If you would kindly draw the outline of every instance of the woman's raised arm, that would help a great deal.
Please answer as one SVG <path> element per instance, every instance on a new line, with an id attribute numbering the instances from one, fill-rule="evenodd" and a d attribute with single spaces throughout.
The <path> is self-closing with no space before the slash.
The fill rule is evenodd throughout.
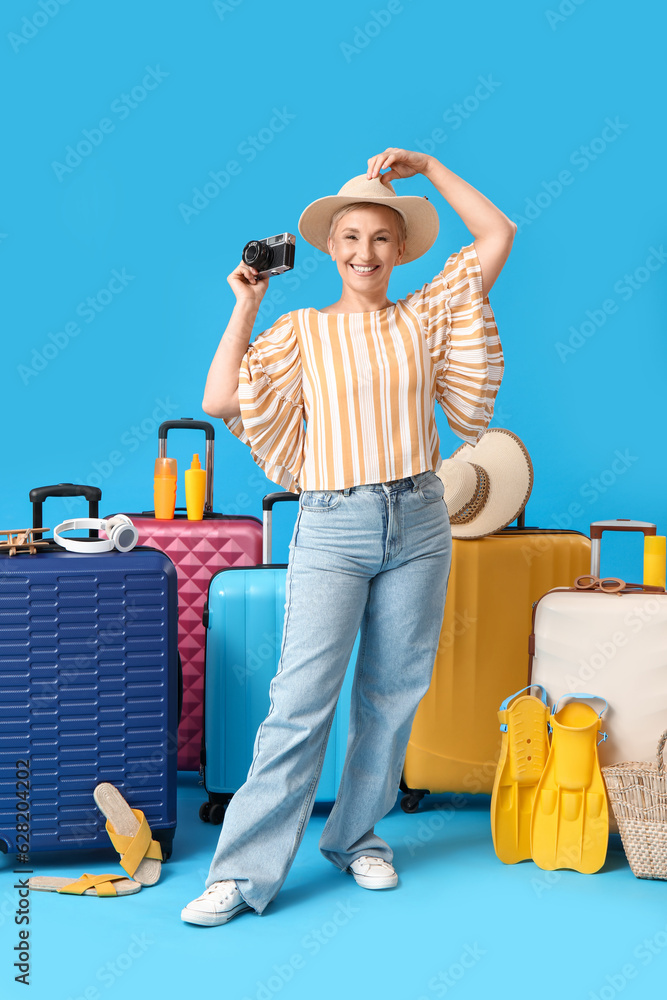
<path id="1" fill-rule="evenodd" d="M 257 270 L 241 262 L 227 279 L 237 298 L 231 317 L 209 369 L 202 404 L 203 411 L 211 416 L 230 419 L 241 414 L 238 400 L 238 379 L 240 366 L 249 344 L 260 303 L 268 287 L 269 278 L 260 279 L 256 278 Z"/>
<path id="2" fill-rule="evenodd" d="M 429 163 L 424 173 L 457 213 L 474 237 L 474 243 L 482 273 L 483 298 L 487 296 L 506 262 L 512 247 L 517 225 L 511 220 L 484 195 L 433 157 L 428 157 Z"/>
<path id="3" fill-rule="evenodd" d="M 389 171 L 380 177 L 383 182 L 420 173 L 427 177 L 460 217 L 474 237 L 474 242 L 482 273 L 483 296 L 486 297 L 505 263 L 511 250 L 517 225 L 510 219 L 485 196 L 435 158 L 427 154 L 389 147 L 385 152 L 369 158 L 367 176 L 377 176 L 382 168 L 389 167 Z"/>

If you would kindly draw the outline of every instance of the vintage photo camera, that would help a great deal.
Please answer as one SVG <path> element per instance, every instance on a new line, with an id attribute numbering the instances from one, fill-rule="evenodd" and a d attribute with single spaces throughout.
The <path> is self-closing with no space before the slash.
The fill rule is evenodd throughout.
<path id="1" fill-rule="evenodd" d="M 295 244 L 295 236 L 289 232 L 259 240 L 254 240 L 247 243 L 243 249 L 242 256 L 244 263 L 258 270 L 258 277 L 280 274 L 293 268 L 294 264 Z"/>

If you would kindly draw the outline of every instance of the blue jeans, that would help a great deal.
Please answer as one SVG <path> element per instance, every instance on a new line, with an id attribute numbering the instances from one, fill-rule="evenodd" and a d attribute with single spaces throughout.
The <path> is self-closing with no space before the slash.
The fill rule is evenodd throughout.
<path id="1" fill-rule="evenodd" d="M 322 854 L 342 871 L 361 855 L 375 855 L 391 862 L 394 852 L 372 829 L 395 803 L 413 719 L 419 703 L 429 687 L 441 631 L 451 559 L 451 533 L 442 480 L 433 471 L 428 471 L 399 480 L 332 491 L 304 491 L 299 494 L 299 510 L 290 546 L 282 643 L 278 669 L 270 684 L 270 710 L 257 732 L 252 763 L 246 781 L 230 801 L 205 886 L 219 880 L 236 879 L 243 899 L 260 914 L 281 888 L 300 844 L 312 809 L 336 704 L 359 627 L 360 641 L 351 695 L 350 725 L 345 760 L 336 799 L 319 841 Z"/>

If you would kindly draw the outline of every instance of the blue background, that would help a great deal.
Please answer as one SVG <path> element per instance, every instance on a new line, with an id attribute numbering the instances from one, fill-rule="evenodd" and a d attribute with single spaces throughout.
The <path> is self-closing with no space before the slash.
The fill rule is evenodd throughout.
<path id="1" fill-rule="evenodd" d="M 667 534 L 664 452 L 665 266 L 649 271 L 644 262 L 665 243 L 664 8 L 656 3 L 583 0 L 458 3 L 403 0 L 380 28 L 373 12 L 387 11 L 387 1 L 318 3 L 257 0 L 88 3 L 72 0 L 52 13 L 56 0 L 5 0 L 0 17 L 1 64 L 5 150 L 0 249 L 4 277 L 1 415 L 2 479 L 0 527 L 30 524 L 28 492 L 32 486 L 68 481 L 101 484 L 103 513 L 151 508 L 157 424 L 166 417 L 200 416 L 205 376 L 235 300 L 226 280 L 247 240 L 289 230 L 297 235 L 297 272 L 270 280 L 285 300 L 263 306 L 257 333 L 289 309 L 334 303 L 341 289 L 336 268 L 297 234 L 297 220 L 305 205 L 366 170 L 367 158 L 391 146 L 430 151 L 520 223 L 512 253 L 490 295 L 505 353 L 506 370 L 492 425 L 509 427 L 525 441 L 535 466 L 527 523 L 587 530 L 592 520 L 623 516 L 653 521 Z M 260 515 L 260 497 L 275 488 L 219 420 L 217 438 L 214 508 L 225 513 Z M 440 237 L 425 257 L 394 270 L 388 293 L 394 301 L 432 278 L 450 254 L 473 240 L 465 225 L 424 177 L 395 182 L 399 194 L 429 194 L 441 216 Z M 590 926 L 610 928 L 599 901 L 564 898 L 569 872 L 553 892 L 528 898 L 542 922 L 559 897 L 563 927 L 580 903 L 587 914 L 578 935 L 584 997 L 616 973 L 618 938 L 604 959 L 580 946 Z M 660 931 L 655 886 L 638 884 L 628 872 L 634 947 L 645 931 Z M 640 538 L 605 538 L 602 571 L 641 579 Z M 233 159 L 241 169 L 187 222 L 182 207 Z M 106 117 L 114 127 L 67 173 L 53 167 Z M 84 318 L 85 300 L 106 288 L 115 270 L 133 277 L 90 322 Z M 284 560 L 296 510 L 278 505 L 274 555 Z M 181 474 L 203 442 L 178 433 L 169 442 Z M 120 105 L 147 74 L 147 66 L 166 75 L 132 107 Z M 44 523 L 84 514 L 84 504 L 50 502 Z M 66 902 L 68 914 L 124 904 L 53 898 L 52 915 Z M 444 910 L 433 909 L 447 940 L 455 910 L 444 885 Z M 460 445 L 438 411 L 443 456 Z M 626 991 L 638 997 L 658 970 L 658 959 Z M 557 970 L 550 957 L 543 967 L 544 997 Z M 514 944 L 524 946 L 528 914 L 523 910 Z M 262 133 L 264 145 L 251 159 L 247 137 Z M 497 966 L 488 983 L 509 983 L 507 966 Z M 293 118 L 267 134 L 277 108 Z M 566 968 L 572 960 L 564 937 L 556 940 Z M 414 980 L 414 997 L 426 991 L 427 972 Z M 492 92 L 475 99 L 477 85 L 492 78 Z M 471 976 L 456 995 L 476 996 Z M 504 869 L 503 900 L 516 883 Z M 67 323 L 78 323 L 79 333 L 64 340 Z M 391 959 L 373 944 L 373 962 Z M 410 996 L 410 976 L 395 995 Z M 654 903 L 639 909 L 648 889 Z"/>
<path id="2" fill-rule="evenodd" d="M 258 333 L 291 308 L 328 305 L 340 295 L 336 266 L 298 236 L 296 225 L 303 207 L 365 170 L 368 158 L 389 145 L 430 151 L 519 223 L 514 248 L 490 295 L 505 353 L 506 370 L 492 425 L 509 427 L 525 441 L 535 464 L 535 486 L 527 511 L 529 523 L 587 529 L 592 520 L 622 516 L 654 521 L 666 533 L 663 469 L 657 431 L 663 412 L 665 269 L 641 272 L 634 291 L 626 282 L 664 238 L 664 130 L 660 122 L 660 22 L 665 16 L 656 4 L 640 4 L 632 18 L 621 4 L 571 3 L 569 16 L 533 3 L 476 4 L 474 17 L 465 5 L 407 0 L 373 39 L 363 31 L 368 19 L 358 4 L 195 3 L 85 4 L 70 0 L 43 28 L 26 28 L 22 18 L 40 11 L 36 3 L 5 3 L 3 85 L 14 94 L 5 111 L 5 193 L 0 243 L 5 275 L 2 416 L 1 429 L 6 481 L 0 502 L 0 525 L 19 527 L 31 520 L 26 496 L 32 486 L 65 481 L 91 482 L 103 488 L 102 512 L 151 508 L 157 423 L 165 416 L 200 416 L 205 376 L 235 300 L 226 279 L 247 240 L 287 230 L 297 233 L 297 275 L 273 278 L 257 326 Z M 441 216 L 440 235 L 426 256 L 394 270 L 388 294 L 395 300 L 430 279 L 473 236 L 424 176 L 397 182 L 399 193 L 429 194 Z M 241 443 L 217 420 L 216 510 L 256 514 L 260 497 L 273 488 Z M 640 539 L 607 541 L 602 571 L 641 574 Z M 241 170 L 188 222 L 182 209 L 232 159 Z M 106 117 L 114 128 L 68 173 L 53 167 Z M 106 288 L 115 268 L 133 278 L 91 321 L 84 300 Z M 200 440 L 180 433 L 169 447 L 180 462 L 179 504 L 183 502 L 182 474 Z M 167 75 L 132 109 L 122 101 L 145 77 L 147 66 Z M 282 559 L 295 514 L 289 506 L 276 523 L 276 554 Z M 45 523 L 83 513 L 83 503 L 73 501 L 45 512 Z M 459 444 L 438 407 L 442 454 L 447 457 Z M 561 357 L 558 348 L 588 321 L 578 347 Z M 623 127 L 611 142 L 598 142 L 608 118 Z M 76 322 L 80 332 L 60 348 L 51 339 Z M 269 128 L 276 107 L 293 116 L 279 132 Z M 264 148 L 252 151 L 247 139 L 264 129 Z M 557 194 L 559 173 L 569 169 L 571 181 Z M 285 301 L 266 301 L 277 290 Z"/>

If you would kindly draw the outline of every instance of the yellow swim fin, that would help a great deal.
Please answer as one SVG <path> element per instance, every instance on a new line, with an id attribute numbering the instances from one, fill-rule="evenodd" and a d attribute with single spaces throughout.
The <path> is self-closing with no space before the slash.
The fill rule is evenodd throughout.
<path id="1" fill-rule="evenodd" d="M 603 866 L 607 854 L 609 821 L 607 793 L 599 763 L 597 745 L 608 737 L 599 731 L 600 718 L 607 707 L 607 701 L 600 713 L 580 699 L 597 699 L 593 694 L 569 694 L 562 699 L 577 699 L 558 709 L 558 701 L 553 707 L 549 727 L 551 731 L 551 746 L 549 756 L 537 789 L 533 809 L 531 828 L 531 853 L 536 865 L 545 870 L 568 868 L 584 873 L 594 873 Z"/>
<path id="2" fill-rule="evenodd" d="M 539 780 L 545 767 L 549 749 L 547 692 L 541 685 L 532 685 L 517 692 L 503 701 L 498 713 L 502 735 L 500 756 L 493 786 L 490 811 L 493 842 L 497 857 L 506 864 L 513 864 L 531 857 L 530 841 L 532 808 Z M 541 697 L 522 695 L 522 691 L 530 691 L 532 687 L 540 689 Z"/>

